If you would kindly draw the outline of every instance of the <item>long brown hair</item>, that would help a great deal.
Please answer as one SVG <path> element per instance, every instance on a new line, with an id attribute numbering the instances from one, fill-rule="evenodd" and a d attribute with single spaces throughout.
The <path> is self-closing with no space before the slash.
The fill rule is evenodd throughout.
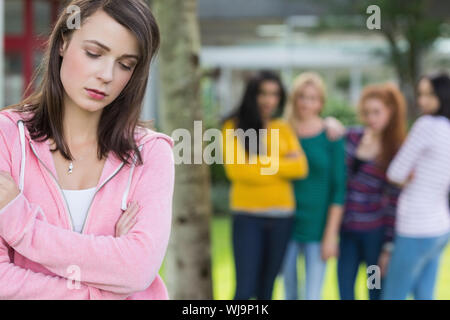
<path id="1" fill-rule="evenodd" d="M 395 84 L 391 83 L 386 83 L 382 84 L 376 84 L 365 87 L 362 93 L 358 106 L 358 110 L 360 117 L 366 100 L 370 98 L 380 99 L 386 107 L 390 110 L 390 118 L 388 123 L 381 135 L 381 151 L 376 160 L 380 167 L 385 171 L 401 146 L 407 134 L 406 127 L 406 100 L 401 92 Z"/>
<path id="2" fill-rule="evenodd" d="M 120 159 L 128 164 L 133 150 L 137 156 L 137 165 L 143 164 L 141 156 L 134 139 L 136 126 L 148 127 L 148 123 L 139 119 L 148 79 L 151 60 L 158 50 L 160 42 L 160 34 L 156 20 L 144 0 L 73 0 L 62 10 L 47 42 L 44 58 L 40 66 L 34 74 L 32 82 L 26 91 L 27 92 L 42 70 L 42 80 L 39 85 L 29 97 L 23 99 L 20 103 L 6 107 L 5 109 L 14 109 L 18 112 L 29 112 L 32 116 L 24 120 L 32 139 L 40 142 L 52 137 L 56 144 L 56 149 L 51 151 L 60 150 L 61 154 L 68 160 L 72 160 L 72 156 L 63 136 L 63 105 L 64 89 L 60 77 L 60 71 L 62 60 L 59 51 L 64 39 L 70 40 L 74 29 L 70 29 L 67 22 L 74 19 L 74 15 L 79 14 L 81 25 L 90 16 L 99 10 L 102 10 L 133 33 L 139 44 L 140 57 L 129 81 L 118 97 L 103 109 L 99 123 L 97 134 L 99 145 L 97 155 L 100 160 L 111 150 Z M 80 9 L 79 13 L 66 10 L 72 4 Z"/>

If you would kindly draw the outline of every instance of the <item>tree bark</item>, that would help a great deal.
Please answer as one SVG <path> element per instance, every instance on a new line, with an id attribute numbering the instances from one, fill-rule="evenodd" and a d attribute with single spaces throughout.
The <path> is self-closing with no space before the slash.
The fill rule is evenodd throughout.
<path id="1" fill-rule="evenodd" d="M 180 164 L 176 165 L 172 231 L 168 250 L 165 261 L 165 278 L 167 285 L 170 299 L 212 299 L 211 261 L 210 244 L 210 224 L 211 214 L 209 169 L 202 160 L 202 164 Z M 155 15 L 161 31 L 161 47 L 159 53 L 161 93 L 159 112 L 162 131 L 170 133 L 179 128 L 184 128 L 190 131 L 192 142 L 194 137 L 194 121 L 203 119 L 200 94 L 200 81 L 201 73 L 199 65 L 200 39 L 197 15 L 196 0 L 152 0 Z M 195 149 L 191 142 L 191 151 Z M 195 137 L 201 141 L 203 137 Z"/>
<path id="2" fill-rule="evenodd" d="M 399 82 L 399 86 L 406 99 L 407 103 L 408 117 L 411 122 L 418 116 L 419 112 L 416 105 L 416 83 L 420 74 L 420 62 L 421 58 L 420 51 L 416 44 L 415 40 L 406 38 L 409 48 L 406 52 L 402 52 L 398 44 L 398 39 L 396 35 L 401 32 L 397 29 L 396 22 L 393 18 L 393 21 L 387 21 L 382 32 L 389 45 L 390 49 L 391 60 L 396 71 Z"/>

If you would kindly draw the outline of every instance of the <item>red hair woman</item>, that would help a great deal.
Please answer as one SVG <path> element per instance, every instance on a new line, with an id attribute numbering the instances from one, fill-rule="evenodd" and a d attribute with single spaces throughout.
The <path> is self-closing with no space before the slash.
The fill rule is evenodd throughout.
<path id="1" fill-rule="evenodd" d="M 389 84 L 368 85 L 363 91 L 358 108 L 358 112 L 363 126 L 348 128 L 346 135 L 347 190 L 340 236 L 340 245 L 338 263 L 338 277 L 341 299 L 354 299 L 354 285 L 358 270 L 361 262 L 365 262 L 367 266 L 379 265 L 381 269 L 381 276 L 384 276 L 386 264 L 388 260 L 393 236 L 393 230 L 397 199 L 400 190 L 388 182 L 386 175 L 387 167 L 400 147 L 406 135 L 406 105 L 404 97 L 395 85 Z M 380 299 L 381 289 L 376 283 L 369 291 L 370 299 Z"/>

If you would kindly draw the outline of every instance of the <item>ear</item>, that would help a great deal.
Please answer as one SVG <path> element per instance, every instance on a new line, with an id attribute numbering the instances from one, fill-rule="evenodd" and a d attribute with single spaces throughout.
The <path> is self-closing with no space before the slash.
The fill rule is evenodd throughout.
<path id="1" fill-rule="evenodd" d="M 67 43 L 66 38 L 65 40 L 64 36 L 62 36 L 62 40 L 63 40 L 59 49 L 59 53 L 61 57 L 63 57 Z"/>

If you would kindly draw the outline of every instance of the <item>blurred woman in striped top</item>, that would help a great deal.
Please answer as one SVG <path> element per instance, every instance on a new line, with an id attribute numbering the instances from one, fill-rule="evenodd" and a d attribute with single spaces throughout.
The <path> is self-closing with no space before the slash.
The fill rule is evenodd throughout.
<path id="1" fill-rule="evenodd" d="M 405 299 L 409 293 L 413 293 L 415 299 L 433 299 L 436 275 L 438 271 L 440 256 L 449 238 L 450 226 L 450 216 L 448 204 L 448 195 L 450 187 L 450 78 L 445 73 L 432 77 L 423 77 L 420 81 L 418 87 L 418 103 L 425 114 L 415 122 L 404 144 L 392 162 L 387 172 L 389 180 L 404 186 L 398 204 L 396 231 L 393 254 L 389 264 L 383 299 Z"/>
<path id="2" fill-rule="evenodd" d="M 341 299 L 354 299 L 354 286 L 358 270 L 361 262 L 365 262 L 367 266 L 380 265 L 381 277 L 384 276 L 386 263 L 388 259 L 392 240 L 397 198 L 401 190 L 388 182 L 386 176 L 386 170 L 390 162 L 400 147 L 406 135 L 406 105 L 404 97 L 394 84 L 378 84 L 368 86 L 363 90 L 358 108 L 358 112 L 363 126 L 347 128 L 346 136 L 347 189 L 343 220 L 341 226 L 338 265 L 338 280 Z M 379 283 L 373 283 L 373 288 L 369 287 L 369 296 L 371 300 L 380 300 L 382 283 L 381 278 Z"/>

